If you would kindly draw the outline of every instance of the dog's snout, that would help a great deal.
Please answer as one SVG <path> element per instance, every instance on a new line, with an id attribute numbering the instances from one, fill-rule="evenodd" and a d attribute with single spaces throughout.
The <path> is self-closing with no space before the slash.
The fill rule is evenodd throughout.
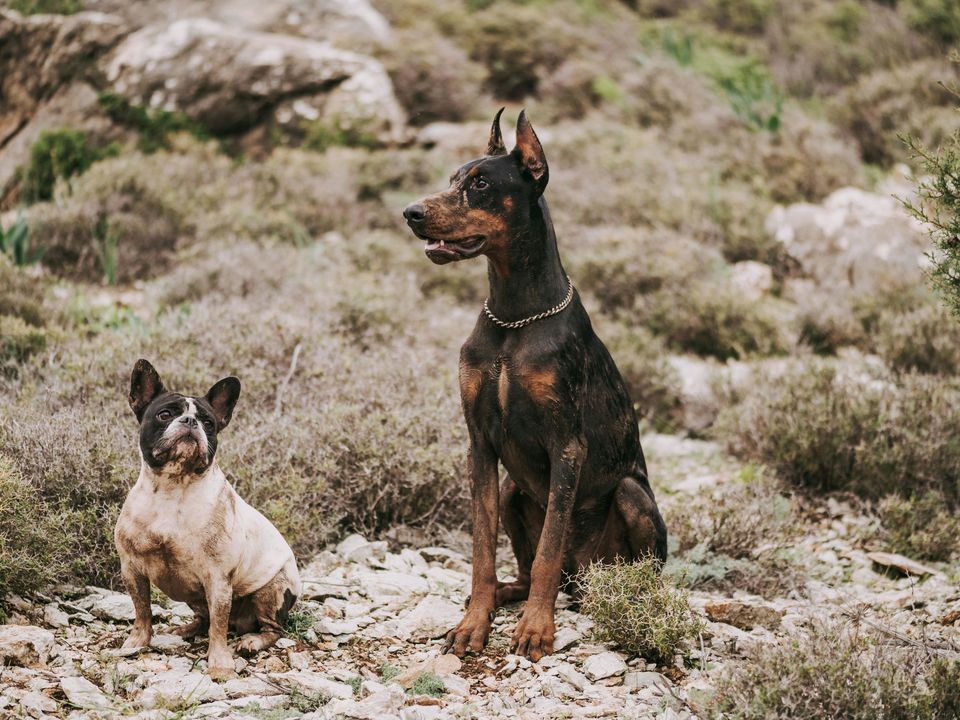
<path id="1" fill-rule="evenodd" d="M 197 427 L 198 423 L 196 418 L 191 416 L 185 416 L 180 419 L 180 421 L 185 424 L 191 428 Z"/>
<path id="2" fill-rule="evenodd" d="M 405 219 L 409 222 L 420 222 L 424 220 L 426 213 L 424 206 L 419 203 L 415 203 L 406 207 L 403 212 Z"/>

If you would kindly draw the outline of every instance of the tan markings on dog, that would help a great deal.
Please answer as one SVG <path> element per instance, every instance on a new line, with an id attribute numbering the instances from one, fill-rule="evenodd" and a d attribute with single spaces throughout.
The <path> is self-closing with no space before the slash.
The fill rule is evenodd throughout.
<path id="1" fill-rule="evenodd" d="M 539 405 L 548 405 L 559 401 L 556 386 L 556 371 L 550 368 L 526 370 L 520 377 L 520 382 L 535 403 Z"/>
<path id="2" fill-rule="evenodd" d="M 498 380 L 498 402 L 503 415 L 507 415 L 507 407 L 509 387 L 509 379 L 507 366 L 505 362 L 500 365 L 500 372 Z"/>
<path id="3" fill-rule="evenodd" d="M 459 369 L 459 382 L 462 402 L 466 405 L 470 405 L 474 403 L 478 395 L 482 381 L 482 371 L 461 362 Z"/>
<path id="4" fill-rule="evenodd" d="M 513 199 L 508 196 L 504 196 L 502 203 L 504 210 L 510 212 L 513 208 Z"/>

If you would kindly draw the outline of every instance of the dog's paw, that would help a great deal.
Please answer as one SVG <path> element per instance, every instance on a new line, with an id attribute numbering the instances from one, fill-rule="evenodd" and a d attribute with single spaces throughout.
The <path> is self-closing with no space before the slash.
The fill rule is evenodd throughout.
<path id="1" fill-rule="evenodd" d="M 459 624 L 447 634 L 442 651 L 444 653 L 452 653 L 461 658 L 465 656 L 468 650 L 474 653 L 482 652 L 491 630 L 493 613 L 468 611 Z"/>
<path id="2" fill-rule="evenodd" d="M 227 666 L 216 665 L 208 665 L 208 674 L 211 679 L 219 682 L 223 682 L 238 677 L 233 665 L 231 664 Z"/>
<path id="3" fill-rule="evenodd" d="M 538 661 L 545 655 L 553 653 L 553 647 L 555 632 L 555 627 L 552 608 L 540 608 L 527 606 L 518 622 L 512 637 L 511 644 L 511 651 L 518 655 L 526 657 L 534 662 Z"/>
<path id="4" fill-rule="evenodd" d="M 273 645 L 279 637 L 275 634 L 261 633 L 250 633 L 241 637 L 236 644 L 236 649 L 238 653 L 249 655 L 254 654 Z"/>
<path id="5" fill-rule="evenodd" d="M 122 649 L 126 649 L 143 648 L 149 646 L 151 639 L 152 632 L 133 629 L 122 645 Z"/>
<path id="6" fill-rule="evenodd" d="M 199 620 L 195 620 L 187 624 L 171 628 L 169 631 L 170 634 L 176 635 L 188 640 L 192 639 L 206 630 L 205 623 Z"/>

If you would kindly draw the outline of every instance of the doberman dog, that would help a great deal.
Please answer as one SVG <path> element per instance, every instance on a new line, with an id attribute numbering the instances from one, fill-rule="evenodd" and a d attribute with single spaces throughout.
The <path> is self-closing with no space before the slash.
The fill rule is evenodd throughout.
<path id="1" fill-rule="evenodd" d="M 554 230 L 543 193 L 548 181 L 548 167 L 541 144 L 523 111 L 518 118 L 515 149 L 507 153 L 500 129 L 500 109 L 493 123 L 485 156 L 467 163 L 452 175 L 449 188 L 405 207 L 404 216 L 415 235 L 426 242 L 425 253 L 436 265 L 486 255 L 491 294 L 460 354 L 459 379 L 463 410 L 468 428 L 473 530 L 472 591 L 463 620 L 447 634 L 444 649 L 462 657 L 468 650 L 479 653 L 486 643 L 497 606 L 526 598 L 526 604 L 512 637 L 510 649 L 535 661 L 554 650 L 554 604 L 561 586 L 575 595 L 577 572 L 592 562 L 652 556 L 661 562 L 666 559 L 667 533 L 648 480 L 635 412 L 623 380 L 608 351 L 595 334 L 589 318 L 560 261 Z M 499 512 L 519 565 L 515 582 L 498 582 L 495 566 Z M 498 462 L 508 473 L 499 483 Z"/>

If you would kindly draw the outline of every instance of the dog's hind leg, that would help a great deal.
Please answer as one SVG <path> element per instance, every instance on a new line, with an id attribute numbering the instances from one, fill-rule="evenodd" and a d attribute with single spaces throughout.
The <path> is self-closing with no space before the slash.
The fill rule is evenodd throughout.
<path id="1" fill-rule="evenodd" d="M 296 598 L 293 591 L 294 583 L 290 580 L 289 568 L 283 567 L 273 579 L 250 596 L 253 612 L 259 625 L 259 632 L 246 634 L 238 642 L 236 648 L 239 653 L 251 654 L 270 647 L 281 637 L 283 625 Z"/>
<path id="2" fill-rule="evenodd" d="M 537 540 L 543 525 L 543 511 L 521 492 L 512 479 L 507 474 L 500 485 L 500 515 L 503 526 L 510 540 L 518 565 L 518 580 L 508 583 L 498 582 L 496 594 L 496 606 L 527 599 L 530 587 L 532 564 L 535 556 Z"/>
<path id="3" fill-rule="evenodd" d="M 662 563 L 667 558 L 667 530 L 646 479 L 641 480 L 628 476 L 622 479 L 615 492 L 614 500 L 618 514 L 624 525 L 625 535 L 615 553 L 605 552 L 605 560 L 613 560 L 614 554 L 628 560 L 652 556 Z"/>
<path id="4" fill-rule="evenodd" d="M 194 620 L 186 624 L 170 629 L 170 633 L 184 638 L 189 640 L 199 635 L 207 634 L 209 626 L 209 616 L 207 606 L 203 603 L 188 603 L 194 614 Z"/>

